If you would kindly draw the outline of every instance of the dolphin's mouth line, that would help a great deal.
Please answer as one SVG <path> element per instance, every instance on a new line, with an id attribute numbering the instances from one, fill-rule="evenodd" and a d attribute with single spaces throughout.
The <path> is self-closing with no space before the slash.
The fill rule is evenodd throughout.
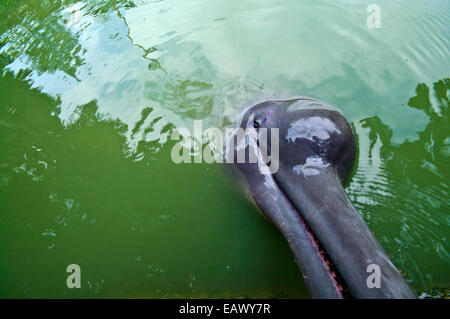
<path id="1" fill-rule="evenodd" d="M 276 177 L 274 181 L 280 189 L 283 195 L 292 206 L 303 224 L 308 238 L 314 249 L 317 256 L 322 264 L 322 266 L 330 281 L 339 299 L 351 299 L 355 297 L 346 280 L 340 271 L 338 266 L 333 260 L 325 247 L 321 242 L 319 238 L 315 233 L 313 227 L 309 224 L 300 207 L 298 206 L 292 201 L 290 196 L 284 191 Z M 319 169 L 324 168 L 312 165 L 309 167 L 316 167 Z"/>
<path id="2" fill-rule="evenodd" d="M 342 299 L 354 298 L 350 288 L 344 278 L 341 274 L 337 265 L 333 261 L 331 257 L 314 232 L 312 228 L 308 223 L 303 215 L 302 211 L 292 201 L 290 197 L 283 191 L 276 178 L 274 178 L 274 181 L 277 185 L 286 199 L 291 204 L 304 226 L 310 242 L 314 248 L 315 252 L 320 260 L 325 271 L 328 275 L 331 282 L 335 290 L 337 296 Z M 308 161 L 307 162 L 305 168 L 314 169 L 321 169 L 328 166 L 328 164 L 317 165 L 317 163 L 307 165 Z M 259 146 L 259 140 L 256 141 L 258 148 Z"/>
<path id="3" fill-rule="evenodd" d="M 298 212 L 307 232 L 309 239 L 316 250 L 317 254 L 328 274 L 339 296 L 344 299 L 353 298 L 353 294 L 352 294 L 350 289 L 335 263 L 332 260 L 330 256 L 319 240 L 303 217 L 302 217 L 300 212 Z"/>
<path id="4" fill-rule="evenodd" d="M 334 288 L 337 296 L 341 299 L 349 299 L 354 297 L 346 281 L 340 272 L 338 268 L 318 238 L 314 233 L 311 227 L 307 222 L 304 217 L 302 213 L 292 202 L 288 195 L 282 192 L 287 201 L 291 204 L 303 225 L 309 240 L 312 245 L 317 256 L 321 262 L 322 266 L 329 277 L 330 282 L 331 281 Z M 274 181 L 277 185 L 279 184 L 275 181 Z"/>
<path id="5" fill-rule="evenodd" d="M 303 225 L 309 240 L 314 249 L 317 256 L 321 262 L 324 269 L 328 276 L 331 283 L 335 290 L 337 296 L 342 299 L 349 299 L 354 297 L 349 286 L 344 278 L 341 274 L 336 264 L 318 238 L 312 228 L 308 223 L 303 215 L 302 211 L 292 201 L 290 197 L 282 190 L 281 186 L 276 178 L 274 178 L 274 182 L 281 191 L 286 200 L 291 204 Z M 317 163 L 309 164 L 309 165 L 305 163 L 305 168 L 314 169 L 321 169 L 328 166 L 328 164 L 317 165 Z M 259 140 L 256 140 L 257 146 L 259 150 Z"/>

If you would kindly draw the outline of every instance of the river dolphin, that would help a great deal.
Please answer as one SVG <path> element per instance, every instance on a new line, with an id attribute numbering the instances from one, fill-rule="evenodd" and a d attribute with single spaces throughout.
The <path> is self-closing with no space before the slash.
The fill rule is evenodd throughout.
<path id="1" fill-rule="evenodd" d="M 312 298 L 416 298 L 416 294 L 408 285 L 400 273 L 392 263 L 349 199 L 342 185 L 351 172 L 356 157 L 356 141 L 352 127 L 339 109 L 322 101 L 306 97 L 300 97 L 284 100 L 273 100 L 259 103 L 246 110 L 241 119 L 240 126 L 241 130 L 252 130 L 257 133 L 246 135 L 244 142 L 234 141 L 238 146 L 229 149 L 235 161 L 235 166 L 245 182 L 253 200 L 266 217 L 270 219 L 282 233 L 289 243 Z M 279 165 L 278 170 L 272 174 L 261 170 L 261 165 L 270 165 L 270 163 L 237 162 L 236 150 L 245 148 L 248 157 L 250 152 L 258 152 L 252 145 L 259 145 L 259 133 L 265 129 L 269 138 L 265 149 L 269 154 L 275 141 L 270 140 L 270 130 L 278 129 Z"/>

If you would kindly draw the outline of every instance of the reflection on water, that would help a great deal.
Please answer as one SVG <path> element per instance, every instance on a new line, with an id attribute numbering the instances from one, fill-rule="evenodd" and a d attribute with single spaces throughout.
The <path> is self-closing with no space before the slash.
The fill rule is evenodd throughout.
<path id="1" fill-rule="evenodd" d="M 379 223 L 379 230 L 375 234 L 383 246 L 390 247 L 393 261 L 399 265 L 410 281 L 414 278 L 416 286 L 425 289 L 429 282 L 445 282 L 447 274 L 441 279 L 433 278 L 433 272 L 424 272 L 420 269 L 445 269 L 450 262 L 447 239 L 449 222 L 448 188 L 449 172 L 448 162 L 449 132 L 449 101 L 450 79 L 446 78 L 433 84 L 433 92 L 424 84 L 419 84 L 416 89 L 416 95 L 409 100 L 408 106 L 420 109 L 428 115 L 430 120 L 425 129 L 419 133 L 419 139 L 396 145 L 391 142 L 392 130 L 376 116 L 360 120 L 360 156 L 357 170 L 348 189 L 350 196 L 366 221 L 376 230 Z M 437 102 L 434 106 L 429 100 L 433 96 Z M 366 128 L 368 133 L 363 134 Z"/>
<path id="2" fill-rule="evenodd" d="M 61 12 L 62 5 L 62 1 L 47 2 L 29 1 L 7 1 L 2 7 L 1 44 L 2 42 L 2 53 L 12 60 L 20 58 L 25 63 L 32 65 L 33 69 L 39 73 L 61 71 L 70 76 L 76 78 L 76 71 L 83 63 L 82 55 L 83 49 L 78 40 L 78 35 L 67 28 L 68 16 Z"/>
<path id="3" fill-rule="evenodd" d="M 407 5 L 381 1 L 383 24 L 379 31 L 365 28 L 366 8 L 354 0 L 339 5 L 320 1 L 251 2 L 243 1 L 90 1 L 43 1 L 5 0 L 0 5 L 0 297 L 162 297 L 195 296 L 305 297 L 309 296 L 284 239 L 224 180 L 221 168 L 214 165 L 176 165 L 170 162 L 170 134 L 175 127 L 192 127 L 194 119 L 203 119 L 203 127 L 229 125 L 243 107 L 263 98 L 309 94 L 340 106 L 354 125 L 359 141 L 359 161 L 346 190 L 368 224 L 410 284 L 418 291 L 446 291 L 450 285 L 448 231 L 450 222 L 448 212 L 449 101 L 448 56 L 449 2 Z M 65 286 L 65 267 L 72 262 L 81 265 L 85 290 L 69 291 Z"/>
<path id="4" fill-rule="evenodd" d="M 0 225 L 1 259 L 0 296 L 57 297 L 131 297 L 224 296 L 236 295 L 263 296 L 271 295 L 288 296 L 307 296 L 297 270 L 295 263 L 283 240 L 270 224 L 260 218 L 253 207 L 231 190 L 223 178 L 220 168 L 208 165 L 175 165 L 170 160 L 170 150 L 174 143 L 169 141 L 155 149 L 151 143 L 143 141 L 137 148 L 146 161 L 130 157 L 126 134 L 128 129 L 121 121 L 104 118 L 95 102 L 77 107 L 77 118 L 68 125 L 63 125 L 58 117 L 59 102 L 31 88 L 28 82 L 7 72 L 0 80 L 0 96 L 9 98 L 2 102 L 0 129 L 1 167 L 0 210 L 2 214 Z M 83 289 L 75 291 L 65 288 L 65 266 L 76 261 L 83 270 Z M 152 114 L 149 108 L 143 115 L 143 121 Z M 285 261 L 280 272 L 279 260 Z M 259 265 L 255 274 L 255 263 Z"/>

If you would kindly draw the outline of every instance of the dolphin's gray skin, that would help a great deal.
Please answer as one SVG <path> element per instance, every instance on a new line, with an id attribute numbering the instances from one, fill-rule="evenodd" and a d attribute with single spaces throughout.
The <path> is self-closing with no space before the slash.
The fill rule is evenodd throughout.
<path id="1" fill-rule="evenodd" d="M 402 276 L 389 259 L 348 198 L 341 183 L 348 177 L 355 161 L 356 145 L 353 131 L 347 120 L 338 109 L 321 101 L 305 97 L 286 100 L 266 101 L 253 106 L 246 111 L 241 121 L 241 128 L 245 130 L 254 127 L 258 133 L 264 129 L 279 128 L 279 169 L 275 174 L 262 175 L 257 165 L 248 162 L 235 164 L 244 177 L 253 199 L 267 217 L 273 222 L 286 238 L 294 254 L 312 298 L 341 298 L 345 297 L 368 298 L 416 298 L 415 294 L 406 283 Z M 379 265 L 381 272 L 381 288 L 369 288 L 366 282 L 369 274 L 367 267 L 372 264 Z M 253 150 L 248 142 L 243 144 L 249 153 Z M 269 141 L 268 145 L 269 153 L 274 141 Z"/>

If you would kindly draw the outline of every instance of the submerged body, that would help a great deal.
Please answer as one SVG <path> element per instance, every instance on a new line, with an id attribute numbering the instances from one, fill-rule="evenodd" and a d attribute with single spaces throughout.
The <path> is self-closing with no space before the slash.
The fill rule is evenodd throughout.
<path id="1" fill-rule="evenodd" d="M 266 216 L 273 222 L 286 238 L 292 250 L 312 297 L 319 298 L 342 298 L 351 296 L 359 298 L 414 298 L 415 294 L 406 283 L 402 276 L 389 259 L 348 198 L 341 184 L 348 176 L 354 164 L 356 151 L 356 143 L 352 128 L 342 113 L 335 107 L 311 98 L 297 98 L 288 100 L 267 101 L 256 105 L 247 110 L 241 121 L 241 128 L 245 130 L 254 130 L 253 140 L 244 143 L 248 155 L 252 152 L 259 152 L 259 131 L 279 129 L 279 141 L 271 140 L 267 145 L 267 152 L 276 141 L 279 147 L 279 169 L 272 174 L 263 174 L 260 166 L 272 164 L 243 162 L 235 164 L 243 176 L 253 199 Z M 378 271 L 378 282 L 373 285 L 371 274 Z"/>

